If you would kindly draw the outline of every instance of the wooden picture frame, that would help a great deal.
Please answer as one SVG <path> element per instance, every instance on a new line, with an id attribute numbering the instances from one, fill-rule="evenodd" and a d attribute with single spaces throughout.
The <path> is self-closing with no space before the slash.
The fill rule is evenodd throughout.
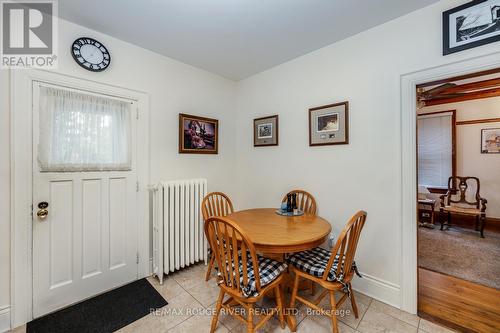
<path id="1" fill-rule="evenodd" d="M 209 118 L 185 114 L 179 114 L 179 153 L 184 154 L 218 154 L 218 120 Z"/>
<path id="2" fill-rule="evenodd" d="M 339 145 L 344 144 L 349 144 L 349 101 L 326 105 L 309 109 L 309 146 Z"/>
<path id="3" fill-rule="evenodd" d="M 481 154 L 499 154 L 500 152 L 500 128 L 483 128 L 485 129 L 481 129 Z M 489 143 L 486 141 L 489 140 L 493 142 Z M 488 145 L 491 145 L 492 148 L 488 148 Z M 484 133 L 489 133 L 487 132 L 491 132 L 490 134 L 486 134 Z M 487 138 L 486 135 L 490 135 Z"/>
<path id="4" fill-rule="evenodd" d="M 271 116 L 263 117 L 254 119 L 253 124 L 254 147 L 277 146 L 279 145 L 279 115 L 273 115 Z"/>
<path id="5" fill-rule="evenodd" d="M 443 12 L 443 55 L 447 55 L 453 53 L 499 41 L 500 41 L 500 7 L 497 0 L 473 0 L 462 5 Z"/>

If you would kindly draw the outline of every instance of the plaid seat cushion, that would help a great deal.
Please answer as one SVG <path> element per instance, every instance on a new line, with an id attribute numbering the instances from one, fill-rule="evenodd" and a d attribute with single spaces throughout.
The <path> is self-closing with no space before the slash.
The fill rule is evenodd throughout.
<path id="1" fill-rule="evenodd" d="M 264 257 L 257 255 L 257 257 L 259 268 L 260 283 L 261 287 L 263 287 L 274 281 L 281 273 L 287 269 L 287 264 L 283 263 Z M 244 286 L 243 279 L 243 266 L 241 254 L 241 250 L 239 253 L 239 261 L 240 265 L 239 269 L 240 277 L 240 282 L 242 286 L 242 292 L 245 297 L 253 297 L 258 296 L 258 292 L 256 286 L 255 272 L 254 271 L 250 255 L 251 254 L 247 253 L 247 269 L 248 283 Z M 223 284 L 223 279 L 218 282 Z M 221 275 L 220 271 L 217 275 Z M 236 277 L 234 272 L 233 274 L 235 278 Z M 228 269 L 225 271 L 229 273 Z"/>
<path id="2" fill-rule="evenodd" d="M 330 258 L 331 251 L 318 247 L 311 250 L 295 253 L 288 258 L 288 263 L 301 270 L 313 276 L 321 278 L 325 272 L 326 267 Z M 338 282 L 344 285 L 344 289 L 347 289 L 347 285 L 343 283 L 344 278 L 343 269 L 341 269 L 341 272 L 338 276 L 336 271 L 339 263 L 339 254 L 335 258 L 331 268 L 328 273 L 327 280 L 333 282 Z M 353 268 L 358 276 L 360 276 L 354 261 L 353 264 Z M 343 266 L 343 259 L 342 264 Z"/>

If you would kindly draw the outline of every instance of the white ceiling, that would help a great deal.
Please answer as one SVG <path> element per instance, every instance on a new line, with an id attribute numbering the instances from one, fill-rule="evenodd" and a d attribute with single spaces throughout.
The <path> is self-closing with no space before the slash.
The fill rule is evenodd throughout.
<path id="1" fill-rule="evenodd" d="M 438 1 L 433 0 L 252 0 L 59 0 L 59 13 L 62 18 L 192 65 L 234 80 L 242 79 L 360 32 Z"/>

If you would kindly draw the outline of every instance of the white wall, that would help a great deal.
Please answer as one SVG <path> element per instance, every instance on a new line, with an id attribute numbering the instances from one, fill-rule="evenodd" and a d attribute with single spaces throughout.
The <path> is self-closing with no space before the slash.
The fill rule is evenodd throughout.
<path id="1" fill-rule="evenodd" d="M 337 234 L 350 216 L 361 208 L 369 213 L 358 251 L 359 269 L 366 274 L 366 278 L 357 280 L 355 287 L 388 302 L 399 305 L 400 265 L 401 246 L 399 208 L 401 185 L 400 134 L 401 124 L 400 76 L 404 74 L 482 55 L 500 51 L 500 43 L 490 45 L 443 57 L 442 52 L 441 18 L 443 11 L 463 3 L 463 1 L 445 0 L 276 67 L 238 83 L 237 154 L 238 186 L 241 190 L 235 201 L 243 207 L 277 206 L 284 192 L 296 187 L 311 191 L 317 199 L 320 215 L 331 221 L 334 230 Z M 346 100 L 350 102 L 350 145 L 308 147 L 308 108 Z M 252 119 L 270 114 L 280 114 L 280 145 L 276 147 L 254 148 L 252 140 Z"/>
<path id="2" fill-rule="evenodd" d="M 151 135 L 151 182 L 191 177 L 208 177 L 209 188 L 234 193 L 233 175 L 235 156 L 234 128 L 235 116 L 235 83 L 215 75 L 170 59 L 149 51 L 71 23 L 61 21 L 59 27 L 59 68 L 56 72 L 91 80 L 146 92 L 150 99 L 151 132 L 144 135 Z M 10 304 L 9 287 L 10 276 L 9 267 L 10 228 L 9 147 L 9 86 L 8 71 L 0 69 L 0 136 L 2 151 L 0 158 L 0 246 L 0 310 Z M 178 116 L 180 112 L 206 116 L 219 119 L 219 155 L 178 155 Z M 71 43 L 79 36 L 89 36 L 101 41 L 108 47 L 112 56 L 112 63 L 109 69 L 101 73 L 91 73 L 80 68 L 73 60 L 69 52 Z"/>
<path id="3" fill-rule="evenodd" d="M 457 175 L 462 176 L 475 176 L 479 178 L 481 182 L 481 196 L 488 200 L 487 209 L 487 217 L 500 218 L 500 154 L 480 154 L 481 140 L 481 129 L 492 128 L 500 128 L 500 122 L 494 123 L 490 123 L 463 125 L 456 126 L 456 133 L 457 137 L 456 148 Z M 422 108 L 419 113 L 425 113 L 449 110 L 456 110 L 456 115 L 457 121 L 474 120 L 492 118 L 500 118 L 500 97 L 491 98 L 439 105 Z"/>
<path id="4" fill-rule="evenodd" d="M 152 180 L 207 176 L 212 188 L 228 192 L 234 199 L 237 208 L 279 205 L 282 194 L 293 187 L 305 188 L 317 196 L 320 214 L 330 220 L 336 232 L 340 230 L 349 216 L 359 209 L 366 209 L 369 215 L 360 246 L 358 263 L 366 278 L 358 282 L 358 287 L 387 302 L 399 305 L 400 235 L 399 208 L 393 204 L 400 199 L 400 76 L 405 73 L 500 51 L 500 42 L 445 57 L 441 56 L 441 12 L 464 2 L 446 0 L 284 64 L 245 80 L 237 84 L 107 36 L 64 21 L 60 26 L 60 67 L 58 72 L 147 92 L 150 97 L 152 146 L 151 150 Z M 350 101 L 350 144 L 345 146 L 308 147 L 308 108 L 345 100 Z M 215 156 L 177 155 L 177 115 L 180 111 L 220 118 L 220 154 Z M 105 42 L 113 55 L 113 63 L 107 71 L 97 74 L 84 71 L 74 63 L 68 51 L 72 41 L 83 34 Z M 0 222 L 0 308 L 9 302 L 8 290 L 9 196 L 8 158 L 0 154 L 0 203 L 3 213 Z M 253 148 L 252 118 L 276 113 L 280 115 L 280 147 Z M 0 133 L 2 147 L 8 147 L 8 114 L 5 103 L 8 98 L 7 71 L 0 71 L 0 102 L 2 107 Z"/>

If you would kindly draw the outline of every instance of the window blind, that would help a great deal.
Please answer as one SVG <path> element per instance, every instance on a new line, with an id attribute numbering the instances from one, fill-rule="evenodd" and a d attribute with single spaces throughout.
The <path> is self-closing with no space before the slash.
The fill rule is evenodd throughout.
<path id="1" fill-rule="evenodd" d="M 418 184 L 422 186 L 431 187 L 447 187 L 448 178 L 452 175 L 452 138 L 453 114 L 450 112 L 430 115 L 422 115 L 418 117 Z"/>

